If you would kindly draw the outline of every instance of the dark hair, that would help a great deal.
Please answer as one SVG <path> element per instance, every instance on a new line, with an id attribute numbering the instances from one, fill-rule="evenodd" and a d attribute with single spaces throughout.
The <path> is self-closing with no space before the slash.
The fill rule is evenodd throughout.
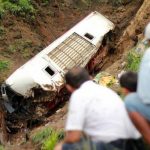
<path id="1" fill-rule="evenodd" d="M 137 73 L 131 71 L 127 71 L 129 72 L 124 72 L 126 73 L 122 74 L 119 80 L 120 84 L 122 87 L 127 89 L 132 92 L 136 92 L 137 88 L 137 75 L 138 77 Z"/>
<path id="2" fill-rule="evenodd" d="M 75 67 L 73 68 L 66 73 L 65 76 L 66 84 L 67 84 L 73 87 L 74 88 L 79 88 L 81 85 L 82 84 L 87 81 L 90 80 L 90 76 L 86 69 L 79 67 Z"/>

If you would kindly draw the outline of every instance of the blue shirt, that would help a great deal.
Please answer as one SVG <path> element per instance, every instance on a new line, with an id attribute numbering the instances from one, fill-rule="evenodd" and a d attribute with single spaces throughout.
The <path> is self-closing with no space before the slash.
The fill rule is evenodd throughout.
<path id="1" fill-rule="evenodd" d="M 148 49 L 147 49 L 142 59 L 142 61 L 140 67 L 138 78 L 138 83 L 137 92 L 139 96 L 142 100 L 142 102 L 146 104 L 150 104 L 150 48 Z"/>

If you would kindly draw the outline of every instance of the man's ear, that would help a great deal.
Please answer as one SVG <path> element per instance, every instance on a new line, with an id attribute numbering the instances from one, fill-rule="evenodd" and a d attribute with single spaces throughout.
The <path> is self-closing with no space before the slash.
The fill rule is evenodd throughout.
<path id="1" fill-rule="evenodd" d="M 129 94 L 131 92 L 126 88 L 121 88 L 122 94 L 125 95 Z"/>
<path id="2" fill-rule="evenodd" d="M 65 85 L 67 89 L 70 93 L 73 93 L 75 90 L 75 88 L 74 88 L 68 84 Z"/>

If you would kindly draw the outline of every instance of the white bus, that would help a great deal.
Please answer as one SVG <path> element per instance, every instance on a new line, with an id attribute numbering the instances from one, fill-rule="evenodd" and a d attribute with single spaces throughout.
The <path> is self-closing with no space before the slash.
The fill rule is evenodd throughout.
<path id="1" fill-rule="evenodd" d="M 114 24 L 106 18 L 101 14 L 95 11 L 90 14 L 82 20 L 76 25 L 60 37 L 39 53 L 18 69 L 9 77 L 1 87 L 2 96 L 5 101 L 10 102 L 11 107 L 14 100 L 13 99 L 17 96 L 22 97 L 25 99 L 32 98 L 37 101 L 39 96 L 42 92 L 46 91 L 48 93 L 44 96 L 48 95 L 47 96 L 46 100 L 53 101 L 58 92 L 61 90 L 64 84 L 64 75 L 67 70 L 75 66 L 80 66 L 85 67 L 91 59 L 97 52 L 99 50 L 102 43 L 103 39 L 108 33 L 114 29 Z M 7 104 L 6 106 L 10 112 L 13 111 L 14 108 L 11 109 Z"/>

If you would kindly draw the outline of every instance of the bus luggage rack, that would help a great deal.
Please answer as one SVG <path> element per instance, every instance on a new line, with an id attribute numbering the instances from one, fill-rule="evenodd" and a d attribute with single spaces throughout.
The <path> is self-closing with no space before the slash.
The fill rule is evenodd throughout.
<path id="1" fill-rule="evenodd" d="M 59 45 L 48 54 L 49 58 L 54 62 L 62 69 L 65 71 L 66 71 L 71 68 L 75 66 L 80 66 L 84 67 L 95 53 L 96 53 L 97 50 L 95 46 L 87 40 L 80 36 L 76 33 L 74 33 L 71 35 Z"/>

